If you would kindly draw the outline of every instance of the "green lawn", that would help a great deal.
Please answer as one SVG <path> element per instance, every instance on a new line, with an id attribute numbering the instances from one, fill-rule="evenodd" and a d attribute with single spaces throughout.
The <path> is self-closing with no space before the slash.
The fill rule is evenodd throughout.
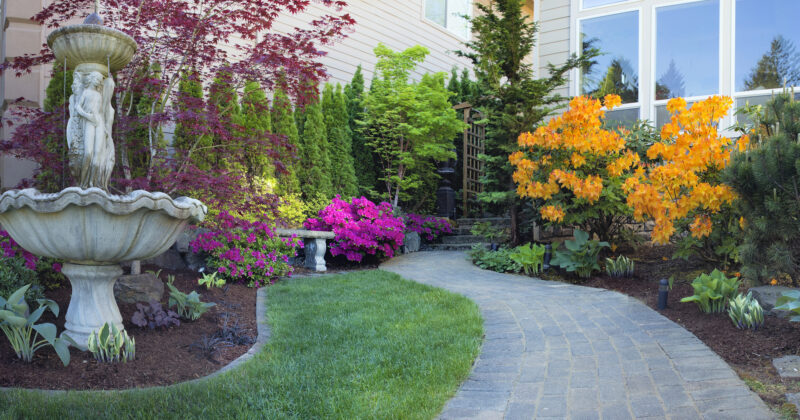
<path id="1" fill-rule="evenodd" d="M 272 338 L 257 356 L 240 368 L 203 383 L 121 392 L 77 392 L 52 396 L 30 392 L 0 392 L 0 418 L 303 418 L 381 418 L 433 418 L 467 376 L 481 346 L 482 322 L 477 306 L 465 298 L 448 292 L 401 279 L 398 275 L 380 271 L 367 271 L 352 274 L 283 281 L 269 288 L 268 312 L 272 331 Z"/>

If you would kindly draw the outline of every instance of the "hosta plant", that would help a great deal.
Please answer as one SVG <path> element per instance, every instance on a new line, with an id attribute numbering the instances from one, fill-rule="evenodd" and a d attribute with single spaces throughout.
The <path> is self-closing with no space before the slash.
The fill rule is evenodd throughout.
<path id="1" fill-rule="evenodd" d="M 131 322 L 135 325 L 141 328 L 149 327 L 149 329 L 164 328 L 171 326 L 176 326 L 180 325 L 177 313 L 171 310 L 164 310 L 161 304 L 155 301 L 151 301 L 148 305 L 137 303 L 137 311 L 132 315 Z"/>
<path id="2" fill-rule="evenodd" d="M 579 229 L 575 229 L 573 234 L 574 239 L 564 241 L 564 247 L 556 249 L 553 259 L 550 264 L 560 267 L 568 272 L 575 272 L 580 278 L 589 278 L 594 271 L 600 270 L 600 266 L 598 262 L 599 254 L 602 249 L 610 246 L 608 242 L 589 239 L 589 234 Z"/>
<path id="3" fill-rule="evenodd" d="M 511 258 L 512 250 L 505 248 L 501 248 L 496 251 L 487 250 L 483 245 L 474 245 L 468 253 L 474 264 L 479 267 L 488 270 L 499 272 L 511 272 L 516 273 L 522 271 L 522 266 Z"/>
<path id="4" fill-rule="evenodd" d="M 730 300 L 728 313 L 734 324 L 740 329 L 751 329 L 756 330 L 764 325 L 764 316 L 762 307 L 757 300 L 753 298 L 752 294 L 748 292 L 746 295 L 740 293 L 734 298 Z"/>
<path id="5" fill-rule="evenodd" d="M 218 272 L 214 272 L 210 274 L 204 273 L 198 280 L 198 284 L 202 286 L 205 285 L 207 289 L 211 289 L 213 287 L 220 287 L 225 286 L 226 282 L 224 278 L 218 278 Z"/>
<path id="6" fill-rule="evenodd" d="M 681 299 L 681 302 L 695 302 L 703 313 L 719 313 L 723 312 L 728 301 L 734 298 L 738 291 L 740 281 L 735 277 L 728 278 L 720 271 L 716 269 L 710 274 L 702 274 L 692 281 L 692 286 L 694 290 L 694 295 Z"/>
<path id="7" fill-rule="evenodd" d="M 188 294 L 180 291 L 173 285 L 174 277 L 170 276 L 168 279 L 167 285 L 170 290 L 169 307 L 175 306 L 180 317 L 184 319 L 193 321 L 198 319 L 213 306 L 215 306 L 215 303 L 205 303 L 200 300 L 200 296 L 195 290 Z"/>
<path id="8" fill-rule="evenodd" d="M 519 246 L 515 248 L 513 253 L 510 254 L 510 258 L 521 266 L 525 274 L 538 274 L 541 272 L 543 263 L 543 258 L 545 251 L 545 246 L 536 244 L 529 243 L 529 244 Z"/>
<path id="9" fill-rule="evenodd" d="M 777 299 L 776 304 L 773 310 L 787 311 L 792 313 L 792 315 L 789 319 L 794 322 L 800 321 L 800 291 L 794 290 L 793 291 L 785 292 Z"/>
<path id="10" fill-rule="evenodd" d="M 99 330 L 91 333 L 88 339 L 88 349 L 97 361 L 108 363 L 123 362 L 132 361 L 135 357 L 135 342 L 134 338 L 129 336 L 125 330 L 118 329 L 114 323 L 105 323 Z"/>
<path id="11" fill-rule="evenodd" d="M 54 301 L 46 299 L 36 299 L 39 306 L 35 311 L 30 312 L 29 307 L 24 298 L 30 285 L 25 285 L 10 295 L 8 299 L 0 298 L 0 328 L 6 335 L 17 357 L 26 362 L 31 362 L 36 351 L 46 346 L 52 346 L 65 366 L 69 364 L 70 356 L 68 346 L 75 343 L 67 334 L 58 339 L 56 327 L 51 323 L 36 324 L 46 310 L 50 310 L 57 317 L 60 309 Z"/>
<path id="12" fill-rule="evenodd" d="M 606 273 L 611 277 L 623 278 L 624 277 L 632 277 L 634 272 L 635 264 L 632 260 L 620 254 L 616 259 L 606 258 L 605 265 Z"/>

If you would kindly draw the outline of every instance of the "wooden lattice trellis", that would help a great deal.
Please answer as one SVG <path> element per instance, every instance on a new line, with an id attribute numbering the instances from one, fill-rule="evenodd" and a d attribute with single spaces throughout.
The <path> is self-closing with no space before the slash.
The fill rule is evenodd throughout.
<path id="1" fill-rule="evenodd" d="M 475 123 L 481 120 L 483 116 L 480 112 L 472 108 L 471 104 L 467 103 L 463 103 L 453 106 L 457 110 L 463 110 L 463 120 L 468 126 L 463 135 L 463 144 L 462 159 L 463 173 L 462 180 L 463 184 L 462 189 L 462 198 L 463 202 L 462 211 L 463 216 L 470 214 L 469 203 L 474 203 L 478 193 L 483 192 L 483 185 L 480 180 L 484 173 L 484 162 L 479 159 L 477 155 L 485 153 L 485 125 Z"/>

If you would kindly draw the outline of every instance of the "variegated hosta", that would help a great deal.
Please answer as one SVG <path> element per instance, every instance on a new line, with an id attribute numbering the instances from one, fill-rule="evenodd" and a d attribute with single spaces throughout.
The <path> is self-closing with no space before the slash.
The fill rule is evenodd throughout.
<path id="1" fill-rule="evenodd" d="M 740 329 L 751 329 L 756 330 L 764 325 L 764 316 L 762 307 L 757 300 L 753 298 L 752 294 L 749 292 L 745 295 L 740 293 L 734 298 L 730 300 L 728 313 L 734 324 Z"/>
<path id="2" fill-rule="evenodd" d="M 134 338 L 129 336 L 125 330 L 118 329 L 114 323 L 106 323 L 97 331 L 93 332 L 89 335 L 87 347 L 97 361 L 108 363 L 133 361 L 135 357 L 135 342 Z"/>
<path id="3" fill-rule="evenodd" d="M 54 301 L 47 299 L 36 299 L 39 306 L 33 313 L 24 298 L 26 291 L 30 288 L 29 284 L 12 293 L 7 300 L 0 296 L 0 328 L 6 335 L 17 357 L 27 362 L 31 362 L 36 351 L 46 346 L 52 346 L 65 366 L 70 362 L 69 344 L 76 345 L 69 336 L 64 335 L 58 339 L 56 327 L 52 323 L 36 324 L 46 310 L 50 310 L 57 317 L 59 313 L 59 307 Z"/>

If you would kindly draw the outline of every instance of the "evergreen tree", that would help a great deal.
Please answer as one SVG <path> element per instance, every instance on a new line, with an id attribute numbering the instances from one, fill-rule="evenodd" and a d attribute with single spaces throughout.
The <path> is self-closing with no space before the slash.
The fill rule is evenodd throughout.
<path id="1" fill-rule="evenodd" d="M 349 125 L 352 135 L 352 145 L 351 150 L 353 158 L 354 169 L 357 179 L 358 195 L 373 197 L 377 187 L 378 174 L 376 164 L 376 158 L 370 148 L 366 146 L 366 139 L 357 122 L 364 119 L 364 79 L 361 65 L 359 65 L 351 81 L 344 89 L 347 102 Z"/>
<path id="2" fill-rule="evenodd" d="M 771 42 L 769 51 L 763 55 L 749 75 L 744 84 L 747 90 L 778 88 L 785 85 L 789 86 L 794 86 L 800 83 L 800 55 L 796 50 L 794 43 L 778 34 Z"/>
<path id="3" fill-rule="evenodd" d="M 800 145 L 797 140 L 800 129 L 800 102 L 794 101 L 790 94 L 784 93 L 777 96 L 765 106 L 766 114 L 762 120 L 769 124 L 776 121 L 780 122 L 780 130 L 764 130 L 771 135 L 745 153 L 734 153 L 724 173 L 724 181 L 738 192 L 737 205 L 741 213 L 744 241 L 738 249 L 742 266 L 742 274 L 749 280 L 765 280 L 788 275 L 796 282 L 800 282 L 800 196 L 797 186 L 800 182 Z"/>
<path id="4" fill-rule="evenodd" d="M 45 150 L 53 156 L 58 156 L 61 165 L 41 166 L 35 175 L 37 188 L 46 192 L 55 192 L 67 186 L 68 172 L 67 168 L 68 164 L 67 147 L 64 137 L 68 115 L 67 102 L 72 93 L 73 71 L 64 71 L 63 65 L 56 63 L 53 68 L 52 77 L 46 89 L 46 96 L 43 104 L 45 113 L 52 113 L 48 117 L 56 129 L 48 135 L 41 139 Z"/>
<path id="5" fill-rule="evenodd" d="M 683 74 L 678 69 L 673 59 L 671 60 L 667 70 L 659 79 L 656 83 L 656 99 L 665 99 L 679 97 L 683 97 L 685 94 L 685 84 Z"/>
<path id="6" fill-rule="evenodd" d="M 520 209 L 524 202 L 517 196 L 512 176 L 514 170 L 508 159 L 509 154 L 518 149 L 517 140 L 520 133 L 531 130 L 564 102 L 564 98 L 552 92 L 566 83 L 569 71 L 576 68 L 590 67 L 592 58 L 597 54 L 591 47 L 579 58 L 573 56 L 560 66 L 549 65 L 549 77 L 535 79 L 532 65 L 525 61 L 526 57 L 533 53 L 537 26 L 523 14 L 521 0 L 496 0 L 487 5 L 476 3 L 481 12 L 471 19 L 473 33 L 472 40 L 465 43 L 467 50 L 456 53 L 472 61 L 480 92 L 473 104 L 483 113 L 487 123 L 486 127 L 484 193 L 479 197 L 482 201 L 493 204 L 498 212 L 510 212 L 512 241 L 518 244 L 521 225 Z"/>
<path id="7" fill-rule="evenodd" d="M 326 84 L 323 94 L 323 111 L 325 119 L 329 149 L 329 157 L 331 164 L 331 176 L 333 191 L 345 197 L 352 197 L 358 194 L 357 183 L 353 164 L 352 149 L 352 136 L 349 125 L 349 119 L 347 113 L 347 107 L 341 86 L 337 84 L 335 92 L 330 84 Z"/>
<path id="8" fill-rule="evenodd" d="M 209 89 L 209 106 L 215 107 L 215 111 L 220 125 L 217 129 L 230 133 L 240 134 L 236 126 L 241 125 L 241 109 L 239 103 L 239 99 L 233 79 L 232 73 L 225 69 L 223 69 L 218 72 Z M 214 167 L 228 166 L 225 163 L 225 157 L 233 151 L 228 148 L 223 139 L 225 136 L 213 136 L 212 143 L 213 147 L 207 150 L 203 151 L 202 155 L 206 157 L 206 161 Z"/>
<path id="9" fill-rule="evenodd" d="M 266 142 L 266 137 L 271 131 L 271 121 L 269 101 L 259 82 L 248 82 L 245 86 L 241 106 L 241 123 L 244 130 L 244 136 L 247 140 L 244 149 L 244 160 L 247 166 L 248 177 L 261 177 L 273 175 L 274 169 L 269 154 L 269 146 Z"/>
<path id="10" fill-rule="evenodd" d="M 298 134 L 298 138 L 302 138 L 306 118 L 305 117 L 305 109 L 303 106 L 297 105 L 294 111 L 294 118 L 297 129 Z"/>
<path id="11" fill-rule="evenodd" d="M 299 140 L 298 131 L 295 122 L 291 103 L 286 93 L 279 89 L 275 91 L 271 113 L 271 122 L 273 134 L 286 136 L 286 142 L 292 146 L 295 150 L 296 159 L 284 159 L 287 171 L 285 174 L 279 175 L 279 181 L 278 190 L 279 194 L 300 193 L 300 179 L 306 180 L 303 176 L 301 166 L 303 153 L 302 149 L 302 145 Z"/>
<path id="12" fill-rule="evenodd" d="M 457 68 L 454 66 L 451 70 L 451 74 L 447 86 L 447 90 L 454 94 L 450 98 L 450 103 L 454 105 L 461 103 L 463 100 L 462 96 L 461 85 L 459 81 L 458 76 Z"/>
<path id="13" fill-rule="evenodd" d="M 194 109 L 202 105 L 203 99 L 203 87 L 197 72 L 187 71 L 179 82 L 177 99 L 176 104 L 179 111 L 184 112 Z M 179 120 L 176 125 L 173 143 L 177 150 L 183 150 L 187 151 L 191 150 L 195 142 L 199 142 L 197 146 L 206 147 L 210 146 L 210 137 L 200 132 L 187 121 Z"/>
<path id="14" fill-rule="evenodd" d="M 320 103 L 306 104 L 305 113 L 304 135 L 301 140 L 303 153 L 299 164 L 301 177 L 303 181 L 301 188 L 304 200 L 312 201 L 322 197 L 329 198 L 333 197 L 332 185 L 330 177 L 332 173 L 326 172 L 324 168 L 330 167 L 330 162 L 326 161 L 326 155 L 322 146 L 326 143 L 326 129 Z"/>

